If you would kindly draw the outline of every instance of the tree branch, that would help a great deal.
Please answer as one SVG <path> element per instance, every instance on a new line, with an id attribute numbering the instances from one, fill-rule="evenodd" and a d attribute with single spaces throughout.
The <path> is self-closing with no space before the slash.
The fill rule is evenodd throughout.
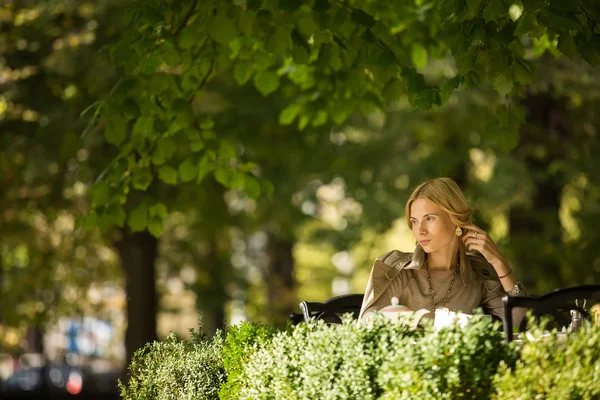
<path id="1" fill-rule="evenodd" d="M 194 0 L 192 4 L 184 18 L 181 24 L 176 31 L 175 30 L 174 36 L 178 36 L 179 34 L 182 30 L 187 24 L 192 16 L 196 7 L 198 3 L 198 0 Z"/>
<path id="2" fill-rule="evenodd" d="M 212 75 L 215 63 L 214 57 L 211 61 L 211 62 L 209 70 L 203 79 L 199 86 L 192 95 L 188 101 L 191 104 L 193 101 L 197 92 L 201 90 L 206 84 L 210 76 Z"/>

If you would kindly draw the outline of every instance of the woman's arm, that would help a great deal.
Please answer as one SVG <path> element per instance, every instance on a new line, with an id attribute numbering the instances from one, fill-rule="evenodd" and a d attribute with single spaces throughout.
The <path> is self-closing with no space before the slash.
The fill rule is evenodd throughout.
<path id="1" fill-rule="evenodd" d="M 464 226 L 469 230 L 463 235 L 462 240 L 465 246 L 469 250 L 477 250 L 495 270 L 505 291 L 510 295 L 526 295 L 525 290 L 522 284 L 516 278 L 507 260 L 503 257 L 495 243 L 484 230 L 472 224 Z"/>

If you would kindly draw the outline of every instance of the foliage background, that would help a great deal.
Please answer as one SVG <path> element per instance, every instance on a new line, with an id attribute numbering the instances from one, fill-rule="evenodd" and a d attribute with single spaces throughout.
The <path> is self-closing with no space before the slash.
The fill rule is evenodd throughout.
<path id="1" fill-rule="evenodd" d="M 4 1 L 1 9 L 0 56 L 0 169 L 0 282 L 3 301 L 0 305 L 0 340 L 9 351 L 42 350 L 42 334 L 64 316 L 92 315 L 115 321 L 127 350 L 120 358 L 129 360 L 134 350 L 174 329 L 183 336 L 201 314 L 208 331 L 245 319 L 283 324 L 301 299 L 321 301 L 333 295 L 363 291 L 373 258 L 393 248 L 411 252 L 414 243 L 403 221 L 404 203 L 411 189 L 425 179 L 450 175 L 461 185 L 475 210 L 476 223 L 491 233 L 513 264 L 516 273 L 533 294 L 599 280 L 600 259 L 597 253 L 600 191 L 598 149 L 599 52 L 599 10 L 593 1 L 423 1 L 383 4 L 370 1 L 219 1 L 75 2 Z"/>

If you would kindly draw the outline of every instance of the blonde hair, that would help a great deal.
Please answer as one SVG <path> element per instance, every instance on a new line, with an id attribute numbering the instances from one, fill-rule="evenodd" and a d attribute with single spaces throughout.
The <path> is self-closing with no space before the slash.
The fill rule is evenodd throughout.
<path id="1" fill-rule="evenodd" d="M 453 179 L 445 177 L 441 177 L 426 181 L 413 190 L 406 204 L 406 215 L 408 227 L 412 229 L 412 223 L 410 214 L 412 203 L 419 198 L 425 198 L 433 203 L 448 214 L 453 224 L 462 227 L 468 224 L 472 223 L 472 212 L 462 191 Z M 425 252 L 421 246 L 417 245 L 415 251 L 413 252 L 411 264 L 413 268 L 420 268 L 424 265 L 426 258 Z M 461 266 L 463 264 L 465 253 L 464 244 L 459 240 L 460 251 L 459 253 Z M 465 273 L 461 269 L 461 274 Z"/>
<path id="2" fill-rule="evenodd" d="M 462 191 L 452 178 L 442 177 L 426 181 L 413 190 L 406 204 L 406 215 L 408 227 L 412 229 L 411 217 L 410 215 L 412 203 L 419 198 L 424 198 L 430 201 L 440 208 L 448 214 L 453 224 L 462 227 L 472 222 L 472 210 L 469 208 L 468 203 Z"/>

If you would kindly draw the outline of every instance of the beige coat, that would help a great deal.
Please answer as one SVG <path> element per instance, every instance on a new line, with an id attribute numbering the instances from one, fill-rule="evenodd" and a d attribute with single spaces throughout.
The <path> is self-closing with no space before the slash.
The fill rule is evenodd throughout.
<path id="1" fill-rule="evenodd" d="M 391 298 L 395 296 L 401 298 L 402 294 L 413 296 L 414 303 L 429 307 L 429 300 L 426 287 L 415 288 L 419 283 L 422 287 L 426 281 L 423 266 L 416 265 L 412 260 L 413 253 L 406 253 L 394 250 L 376 258 L 367 285 L 359 317 L 362 318 L 367 312 L 376 311 L 390 304 Z M 482 307 L 488 313 L 494 315 L 503 320 L 503 306 L 502 297 L 506 295 L 495 270 L 479 253 L 466 253 L 461 250 L 460 259 L 460 280 L 458 276 L 452 289 L 452 296 L 447 305 L 450 309 L 461 309 L 466 312 L 473 311 L 464 309 Z M 515 309 L 513 313 L 513 322 L 518 323 L 524 315 L 525 310 Z"/>

